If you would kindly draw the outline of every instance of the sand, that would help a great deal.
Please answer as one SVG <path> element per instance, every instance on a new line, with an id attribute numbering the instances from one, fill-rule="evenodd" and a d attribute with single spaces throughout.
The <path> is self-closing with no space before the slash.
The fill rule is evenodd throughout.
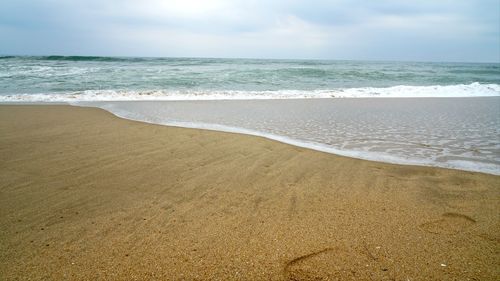
<path id="1" fill-rule="evenodd" d="M 160 126 L 120 119 L 100 109 L 57 105 L 11 106 L 1 105 L 0 113 L 0 280 L 498 280 L 500 276 L 500 176 L 436 168 L 395 165 L 347 158 L 296 147 L 257 137 L 209 131 Z"/>

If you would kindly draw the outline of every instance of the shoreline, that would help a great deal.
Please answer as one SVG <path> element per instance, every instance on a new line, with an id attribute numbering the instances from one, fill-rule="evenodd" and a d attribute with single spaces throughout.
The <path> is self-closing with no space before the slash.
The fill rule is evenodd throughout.
<path id="1" fill-rule="evenodd" d="M 325 278 L 444 280 L 474 278 L 493 280 L 499 276 L 499 236 L 500 176 L 440 168 L 391 164 L 357 159 L 306 149 L 259 137 L 197 129 L 178 128 L 121 119 L 104 110 L 64 105 L 0 105 L 1 182 L 0 189 L 0 277 L 7 279 L 25 278 L 74 279 L 206 279 L 283 280 Z"/>
<path id="2" fill-rule="evenodd" d="M 154 116 L 143 115 L 134 104 L 149 104 L 151 110 L 159 110 L 150 104 L 169 103 L 169 107 L 174 108 L 181 104 L 192 104 L 201 103 L 209 106 L 215 102 L 223 102 L 229 107 L 236 105 L 239 101 L 228 101 L 170 101 L 158 102 L 144 101 L 100 102 L 88 102 L 70 103 L 74 106 L 101 108 L 120 118 L 152 124 L 185 128 L 199 129 L 256 136 L 299 147 L 357 159 L 402 165 L 434 167 L 482 173 L 496 175 L 500 175 L 500 167 L 497 160 L 480 157 L 476 159 L 446 154 L 429 154 L 425 157 L 416 156 L 408 153 L 390 153 L 386 151 L 380 151 L 360 148 L 354 149 L 339 147 L 338 143 L 329 143 L 327 139 L 323 139 L 323 142 L 314 140 L 311 136 L 302 138 L 284 133 L 275 133 L 271 130 L 252 128 L 247 124 L 245 128 L 234 124 L 229 125 L 222 120 L 210 122 L 205 114 L 205 122 L 197 121 L 188 121 L 189 118 L 181 117 L 176 121 L 167 121 L 176 119 L 171 114 L 168 118 L 162 117 L 161 111 L 157 111 Z M 410 140 L 414 142 L 420 142 L 421 147 L 429 147 L 436 151 L 455 149 L 451 147 L 444 147 L 429 145 L 422 140 Z M 269 100 L 265 101 L 257 100 L 247 101 L 251 103 L 284 102 L 284 100 Z M 408 98 L 415 101 L 438 99 L 445 101 L 450 98 Z M 437 161 L 436 158 L 457 157 L 455 161 Z M 364 103 L 374 99 L 378 100 L 381 98 L 353 98 Z M 499 97 L 481 97 L 482 101 L 492 98 L 491 102 L 497 102 Z M 311 102 L 319 99 L 304 99 L 298 101 Z M 407 98 L 387 98 L 397 100 L 406 100 Z M 472 148 L 468 151 L 462 149 L 463 154 L 474 150 Z M 368 138 L 358 132 L 360 138 Z M 296 102 L 296 100 L 288 100 L 287 103 Z M 461 101 L 468 98 L 455 98 Z M 343 102 L 343 98 L 335 103 Z M 333 99 L 323 99 L 327 102 Z M 395 146 L 395 150 L 402 148 Z M 480 146 L 479 143 L 471 146 Z M 190 111 L 188 106 L 185 111 Z M 295 122 L 290 119 L 290 123 Z M 377 138 L 375 135 L 370 137 Z"/>
<path id="3" fill-rule="evenodd" d="M 500 176 L 500 171 L 493 171 L 487 172 L 476 169 L 470 169 L 454 166 L 439 166 L 430 162 L 421 162 L 414 160 L 406 159 L 407 163 L 396 157 L 387 156 L 367 157 L 362 154 L 369 154 L 372 152 L 366 151 L 356 151 L 342 150 L 327 146 L 326 144 L 298 140 L 284 136 L 261 132 L 238 127 L 233 127 L 215 124 L 199 123 L 194 124 L 186 122 L 177 122 L 155 123 L 123 116 L 100 107 L 73 105 L 72 106 L 100 108 L 112 114 L 118 118 L 147 124 L 190 129 L 205 130 L 217 132 L 237 134 L 262 138 L 293 146 L 338 156 L 346 157 L 360 160 L 407 166 L 415 166 L 446 169 L 468 172 L 479 173 L 491 175 Z"/>

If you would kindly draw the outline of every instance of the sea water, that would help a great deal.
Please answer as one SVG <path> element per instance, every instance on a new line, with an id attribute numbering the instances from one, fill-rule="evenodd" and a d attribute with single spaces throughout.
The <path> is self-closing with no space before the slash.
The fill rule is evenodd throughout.
<path id="1" fill-rule="evenodd" d="M 121 117 L 153 123 L 252 134 L 322 151 L 365 159 L 404 164 L 428 165 L 500 174 L 500 64 L 397 62 L 226 59 L 176 58 L 52 57 L 0 57 L 0 102 L 67 102 L 74 105 L 101 107 Z"/>

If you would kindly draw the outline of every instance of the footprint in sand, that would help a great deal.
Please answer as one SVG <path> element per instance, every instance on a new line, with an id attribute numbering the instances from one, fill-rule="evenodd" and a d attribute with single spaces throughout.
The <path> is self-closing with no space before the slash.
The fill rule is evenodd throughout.
<path id="1" fill-rule="evenodd" d="M 284 270 L 285 279 L 290 281 L 307 280 L 369 280 L 370 278 L 381 279 L 390 272 L 384 267 L 382 271 L 380 262 L 373 255 L 365 253 L 361 250 L 339 247 L 334 248 L 326 248 L 322 250 L 301 256 L 297 257 L 286 263 Z"/>
<path id="2" fill-rule="evenodd" d="M 456 213 L 442 213 L 442 218 L 437 220 L 425 223 L 420 225 L 420 228 L 430 233 L 439 234 L 455 234 L 461 232 L 476 223 L 474 219 L 468 216 L 462 214 Z"/>

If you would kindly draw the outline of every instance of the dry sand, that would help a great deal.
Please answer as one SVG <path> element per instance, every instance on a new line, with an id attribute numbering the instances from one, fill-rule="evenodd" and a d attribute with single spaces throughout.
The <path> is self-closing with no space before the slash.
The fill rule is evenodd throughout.
<path id="1" fill-rule="evenodd" d="M 119 119 L 99 109 L 64 106 L 0 106 L 0 280 L 328 280 L 498 280 L 500 276 L 500 176 L 434 168 L 394 165 L 347 158 L 296 147 L 257 137 L 200 130 L 166 127 Z"/>

